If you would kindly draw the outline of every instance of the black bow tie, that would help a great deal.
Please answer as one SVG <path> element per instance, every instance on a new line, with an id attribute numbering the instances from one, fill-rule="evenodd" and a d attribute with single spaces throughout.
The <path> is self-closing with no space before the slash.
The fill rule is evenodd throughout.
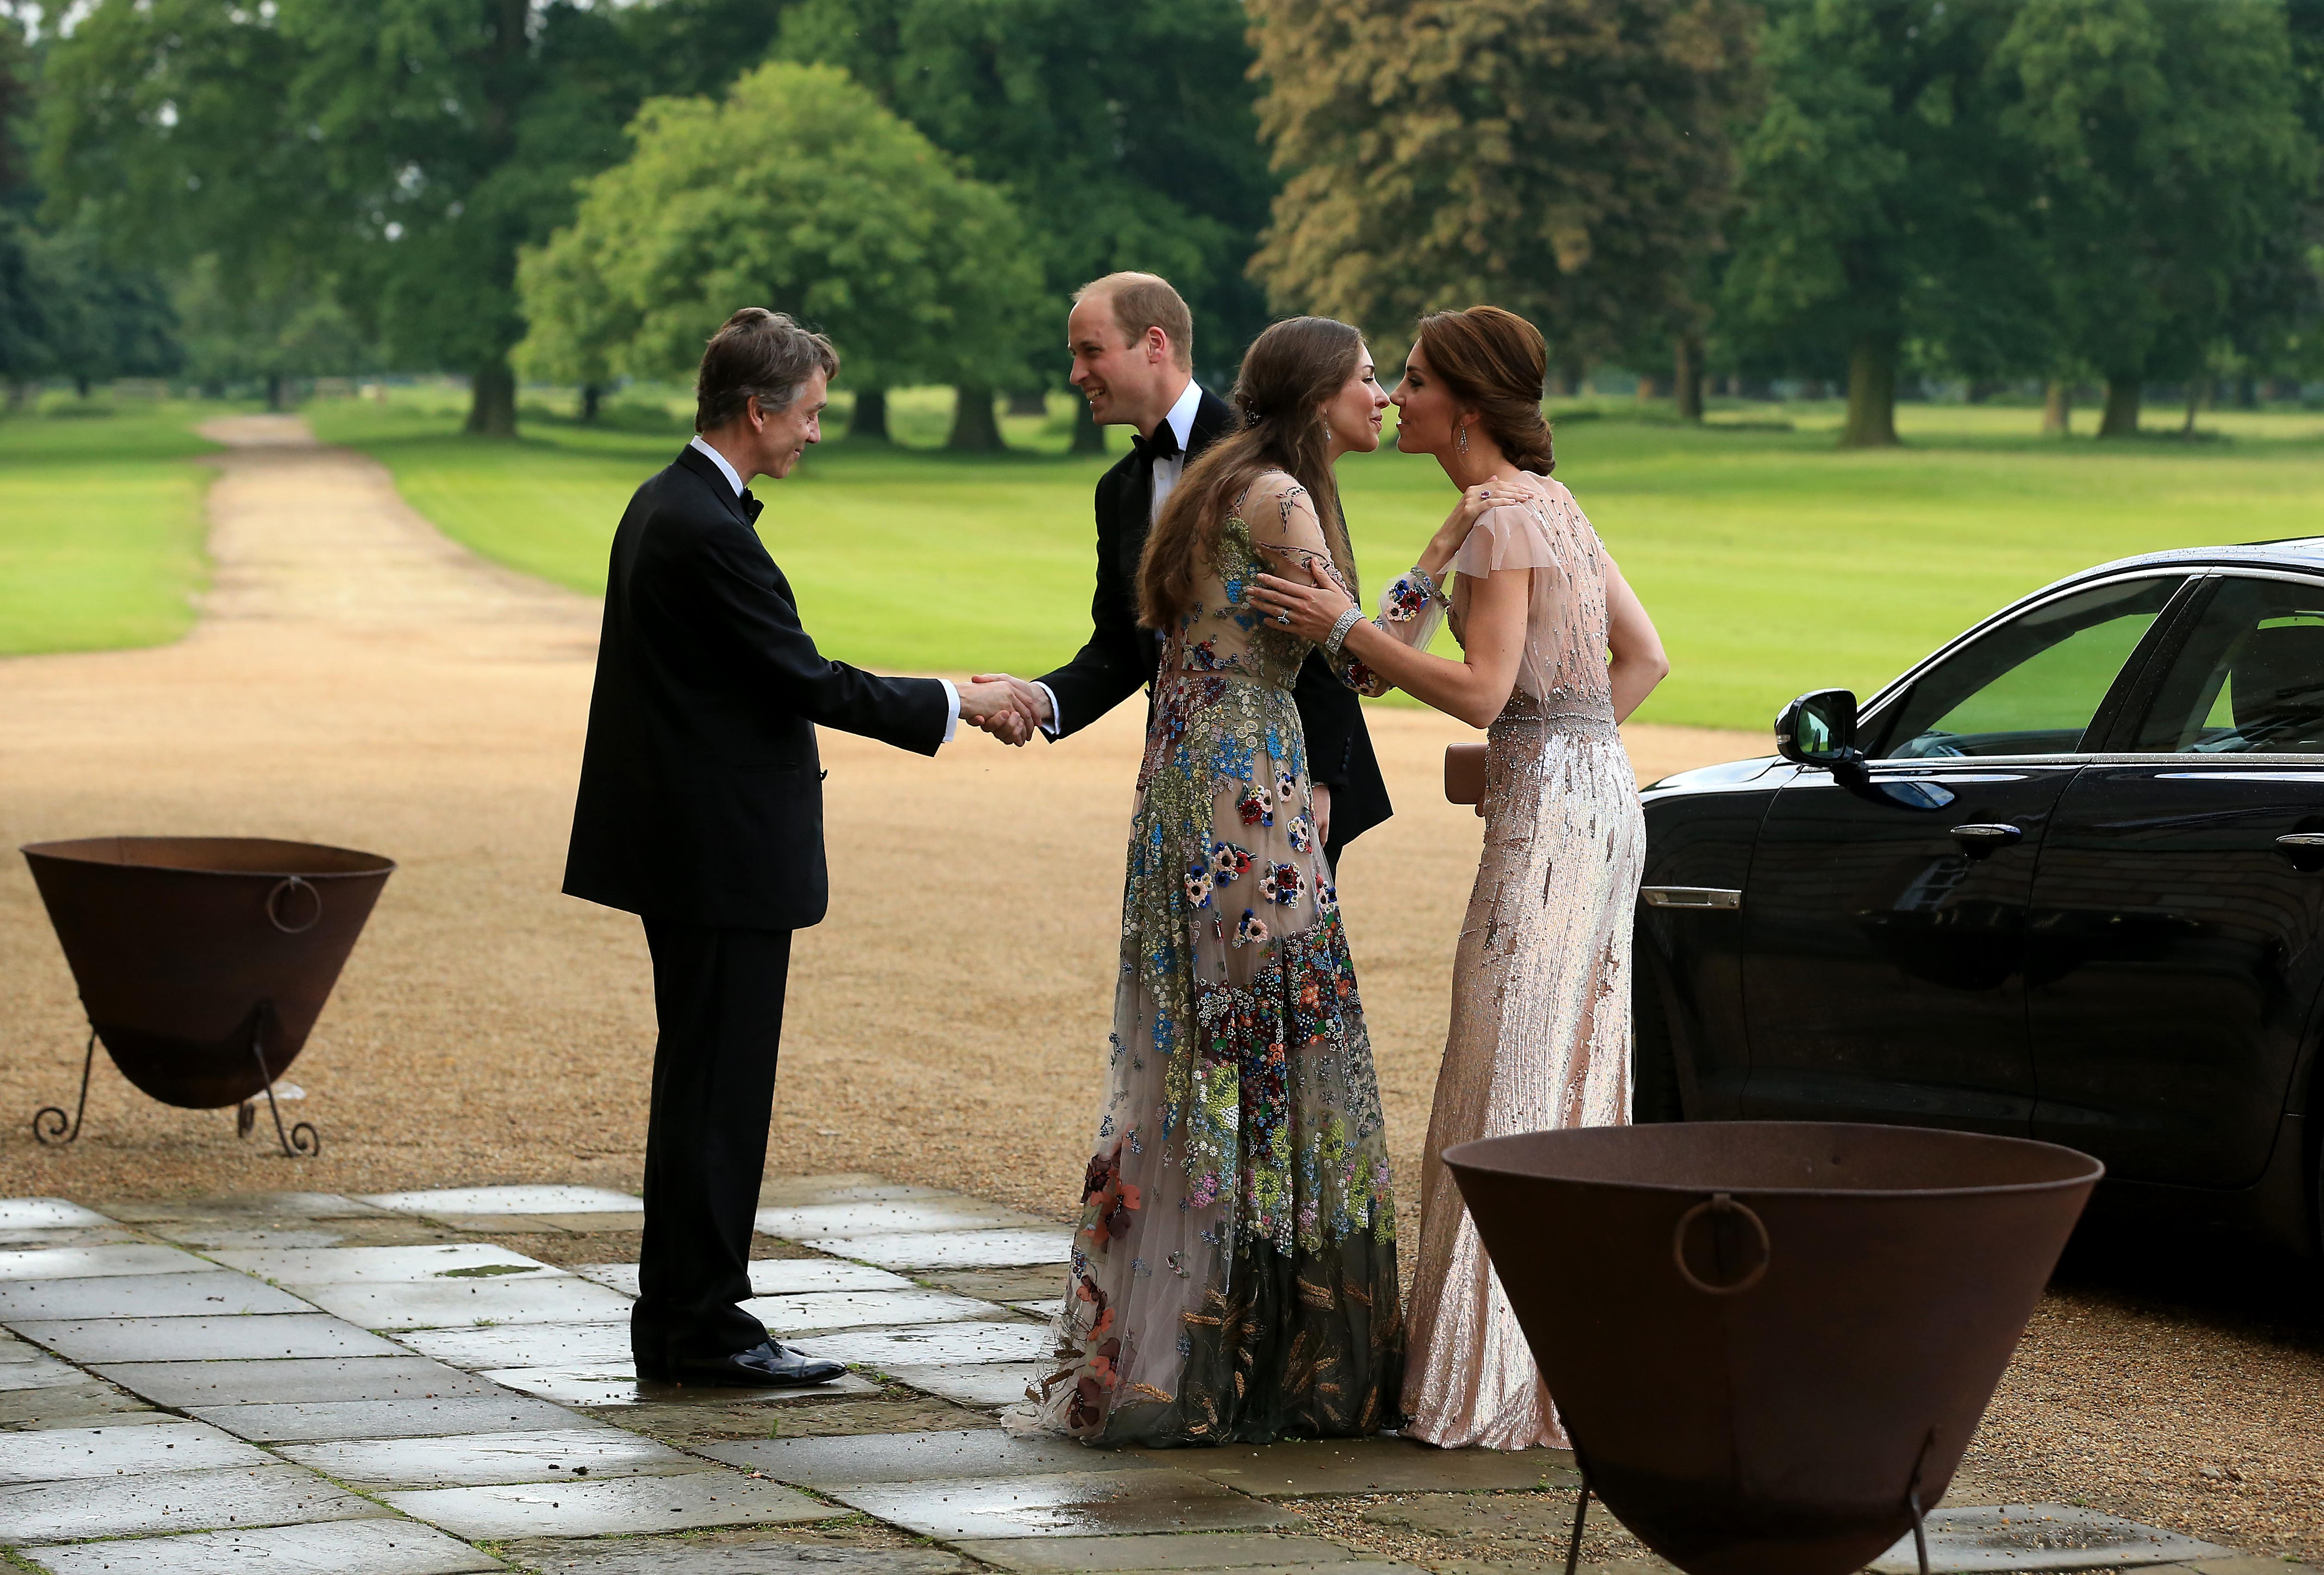
<path id="1" fill-rule="evenodd" d="M 1133 435 L 1133 451 L 1151 462 L 1180 456 L 1184 451 L 1173 426 L 1167 419 L 1158 425 L 1151 438 L 1139 438 Z"/>
<path id="2" fill-rule="evenodd" d="M 763 507 L 761 502 L 754 497 L 748 490 L 739 493 L 738 502 L 748 520 L 754 524 Z"/>

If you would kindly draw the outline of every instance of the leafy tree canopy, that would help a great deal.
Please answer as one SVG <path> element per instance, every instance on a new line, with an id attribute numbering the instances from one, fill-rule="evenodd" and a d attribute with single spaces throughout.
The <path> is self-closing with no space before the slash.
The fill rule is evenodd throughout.
<path id="1" fill-rule="evenodd" d="M 772 62 L 741 78 L 723 104 L 698 97 L 649 101 L 631 129 L 634 154 L 588 181 L 576 222 L 522 261 L 524 309 L 534 327 L 521 352 L 527 364 L 594 381 L 613 372 L 660 378 L 690 373 L 708 336 L 738 305 L 756 303 L 788 311 L 831 334 L 861 387 L 916 381 L 985 382 L 1020 347 L 1041 298 L 1038 272 L 1017 213 L 1002 192 L 962 174 L 949 158 L 836 68 Z"/>
<path id="2" fill-rule="evenodd" d="M 1687 311 L 1688 280 L 1698 258 L 1717 243 L 1731 178 L 1730 124 L 1751 100 L 1752 11 L 1733 0 L 1251 0 L 1260 71 L 1266 79 L 1260 125 L 1288 182 L 1273 205 L 1273 225 L 1251 266 L 1280 308 L 1327 313 L 1392 336 L 1422 309 L 1492 300 L 1533 318 L 1562 357 L 1598 354 Z"/>

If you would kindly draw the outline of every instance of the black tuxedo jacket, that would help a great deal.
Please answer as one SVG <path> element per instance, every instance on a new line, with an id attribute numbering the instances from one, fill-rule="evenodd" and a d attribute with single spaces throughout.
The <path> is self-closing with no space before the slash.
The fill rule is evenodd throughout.
<path id="1" fill-rule="evenodd" d="M 1150 689 L 1160 660 L 1161 635 L 1138 622 L 1137 589 L 1140 562 L 1150 527 L 1151 466 L 1135 449 L 1102 476 L 1095 493 L 1097 567 L 1091 638 L 1071 662 L 1044 677 L 1060 708 L 1058 737 L 1066 736 L 1094 721 L 1142 687 Z M 1336 861 L 1339 848 L 1393 813 L 1356 694 L 1340 682 L 1318 651 L 1301 667 L 1294 695 L 1305 734 L 1312 779 L 1333 789 L 1330 855 Z M 1187 463 L 1232 427 L 1233 416 L 1226 403 L 1204 391 L 1187 443 Z"/>
<path id="2" fill-rule="evenodd" d="M 760 503 L 734 492 L 708 457 L 690 447 L 635 493 L 613 538 L 598 659 L 564 892 L 651 917 L 715 927 L 791 930 L 819 923 L 828 907 L 816 723 L 932 756 L 942 741 L 950 703 L 940 680 L 881 677 L 824 658 L 801 626 L 791 588 L 752 529 Z"/>

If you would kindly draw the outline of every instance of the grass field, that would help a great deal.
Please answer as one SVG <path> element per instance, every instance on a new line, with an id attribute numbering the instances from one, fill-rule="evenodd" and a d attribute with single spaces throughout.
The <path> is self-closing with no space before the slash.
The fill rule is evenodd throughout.
<path id="1" fill-rule="evenodd" d="M 1792 694 L 1828 683 L 1869 691 L 1944 639 L 2013 597 L 2086 565 L 2153 548 L 2324 532 L 2324 414 L 2206 414 L 2209 441 L 2061 442 L 2035 436 L 2039 413 L 2021 408 L 1908 405 L 1899 410 L 1905 448 L 1842 454 L 1832 447 L 1836 405 L 1717 411 L 1708 430 L 1665 425 L 1618 407 L 1560 415 L 1558 475 L 1573 489 L 1657 621 L 1674 658 L 1674 674 L 1641 714 L 1648 721 L 1760 728 Z M 827 442 L 790 482 L 758 489 L 770 504 L 761 528 L 801 595 L 808 622 L 832 653 L 872 667 L 1040 671 L 1068 656 L 1086 627 L 1093 538 L 1089 492 L 1104 461 L 1065 456 L 1064 419 L 1011 419 L 1010 456 L 964 459 L 929 447 L 942 440 L 946 394 L 896 395 L 892 420 L 903 445 L 864 449 Z M 456 396 L 417 390 L 389 405 L 322 404 L 310 412 L 321 435 L 372 452 L 392 467 L 406 498 L 451 534 L 490 557 L 584 591 L 601 590 L 606 542 L 630 490 L 684 441 L 685 424 L 632 401 L 615 431 L 535 419 L 517 444 L 469 442 L 454 435 Z M 1343 463 L 1343 486 L 1365 576 L 1372 585 L 1407 564 L 1452 499 L 1434 463 L 1386 451 Z"/>
<path id="2" fill-rule="evenodd" d="M 60 419 L 27 413 L 0 419 L 0 656 L 164 644 L 184 634 L 196 616 L 192 598 L 206 577 L 201 501 L 213 472 L 188 460 L 214 447 L 191 433 L 194 421 L 224 412 L 224 406 L 126 404 L 114 416 Z"/>

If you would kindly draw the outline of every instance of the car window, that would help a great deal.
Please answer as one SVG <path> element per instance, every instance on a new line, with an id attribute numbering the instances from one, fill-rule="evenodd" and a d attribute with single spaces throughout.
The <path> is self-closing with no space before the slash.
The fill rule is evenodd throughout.
<path id="1" fill-rule="evenodd" d="M 1986 634 L 1918 677 L 1883 733 L 1875 758 L 1904 759 L 2057 754 L 2075 751 L 2114 680 L 2182 580 L 2178 575 L 2113 583 L 2043 603 Z"/>
<path id="2" fill-rule="evenodd" d="M 2231 577 L 2221 581 L 2170 667 L 2135 735 L 2134 749 L 2164 753 L 2324 752 L 2324 586 L 2283 580 Z"/>

